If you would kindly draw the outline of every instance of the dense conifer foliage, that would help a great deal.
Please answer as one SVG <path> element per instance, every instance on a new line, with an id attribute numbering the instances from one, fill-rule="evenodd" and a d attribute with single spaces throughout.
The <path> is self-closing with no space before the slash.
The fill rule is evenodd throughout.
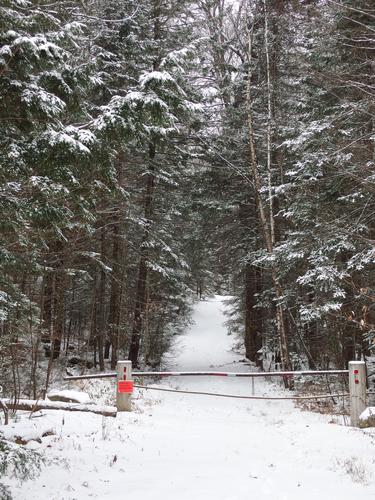
<path id="1" fill-rule="evenodd" d="M 0 4 L 0 344 L 1 382 L 7 395 L 41 397 L 61 370 L 75 366 L 82 370 L 114 368 L 118 358 L 130 358 L 135 365 L 159 366 L 174 337 L 188 321 L 191 301 L 216 292 L 233 296 L 229 329 L 237 334 L 249 360 L 263 367 L 266 359 L 277 361 L 285 368 L 343 366 L 351 359 L 370 356 L 374 343 L 374 249 L 375 75 L 375 12 L 371 1 L 183 0 L 105 0 L 62 1 L 2 0 Z"/>

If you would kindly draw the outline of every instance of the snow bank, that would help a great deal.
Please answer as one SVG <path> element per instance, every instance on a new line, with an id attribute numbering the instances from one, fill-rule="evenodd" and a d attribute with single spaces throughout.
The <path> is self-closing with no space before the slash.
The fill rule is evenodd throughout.
<path id="1" fill-rule="evenodd" d="M 54 428 L 47 422 L 34 422 L 30 420 L 23 420 L 23 421 L 12 423 L 8 425 L 0 425 L 0 434 L 3 436 L 5 440 L 14 442 L 18 444 L 25 444 L 31 441 L 36 441 L 41 443 L 41 438 L 45 436 L 54 434 L 55 432 Z"/>

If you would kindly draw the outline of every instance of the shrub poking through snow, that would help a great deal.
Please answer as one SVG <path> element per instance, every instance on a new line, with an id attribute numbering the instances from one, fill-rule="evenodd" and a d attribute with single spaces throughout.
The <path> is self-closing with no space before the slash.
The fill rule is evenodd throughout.
<path id="1" fill-rule="evenodd" d="M 362 413 L 359 418 L 359 425 L 361 428 L 374 427 L 375 427 L 375 407 L 367 407 Z"/>
<path id="2" fill-rule="evenodd" d="M 3 435 L 0 433 L 0 478 L 6 475 L 22 481 L 29 479 L 35 478 L 38 474 L 44 461 L 43 457 L 36 451 L 24 448 L 14 443 L 9 442 L 5 440 Z M 0 483 L 0 498 L 6 500 L 10 500 L 12 497 L 9 489 L 4 484 Z"/>

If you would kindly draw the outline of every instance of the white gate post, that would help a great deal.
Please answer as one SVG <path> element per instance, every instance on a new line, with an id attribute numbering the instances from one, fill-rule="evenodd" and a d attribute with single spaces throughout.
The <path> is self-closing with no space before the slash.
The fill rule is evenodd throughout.
<path id="1" fill-rule="evenodd" d="M 366 370 L 364 361 L 349 361 L 349 382 L 350 404 L 350 415 L 351 425 L 355 427 L 359 427 L 359 416 L 366 408 Z"/>
<path id="2" fill-rule="evenodd" d="M 117 374 L 116 397 L 116 401 L 117 411 L 131 411 L 131 398 L 133 390 L 132 369 L 132 361 L 117 361 Z"/>

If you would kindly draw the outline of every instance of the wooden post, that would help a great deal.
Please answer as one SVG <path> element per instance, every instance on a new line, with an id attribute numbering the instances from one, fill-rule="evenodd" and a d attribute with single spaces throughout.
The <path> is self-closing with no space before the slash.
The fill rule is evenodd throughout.
<path id="1" fill-rule="evenodd" d="M 366 369 L 364 361 L 349 361 L 349 382 L 350 404 L 350 415 L 351 425 L 355 427 L 359 427 L 359 416 L 366 408 Z"/>
<path id="2" fill-rule="evenodd" d="M 117 361 L 117 374 L 116 397 L 116 404 L 118 412 L 123 411 L 131 411 L 131 398 L 133 390 L 132 369 L 132 361 Z"/>

